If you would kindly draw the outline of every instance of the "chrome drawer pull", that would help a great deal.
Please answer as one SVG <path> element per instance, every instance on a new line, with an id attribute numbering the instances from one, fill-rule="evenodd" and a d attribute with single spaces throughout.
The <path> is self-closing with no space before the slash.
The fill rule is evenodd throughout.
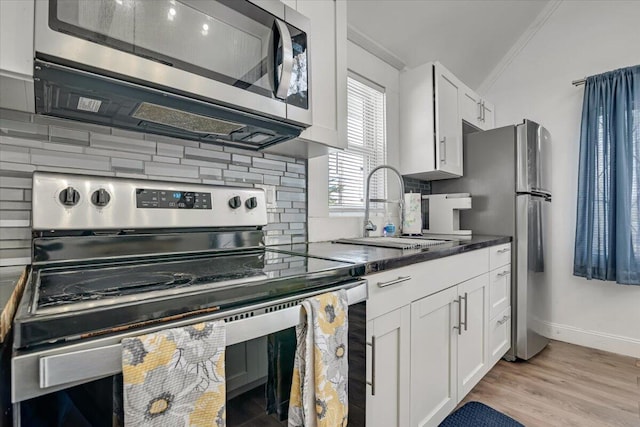
<path id="1" fill-rule="evenodd" d="M 505 253 L 510 251 L 510 248 L 504 248 L 496 251 L 500 254 Z"/>
<path id="2" fill-rule="evenodd" d="M 462 324 L 463 326 L 462 317 L 462 301 L 463 297 L 461 295 L 460 297 L 455 299 L 453 302 L 459 304 L 458 311 L 458 325 L 453 327 L 454 330 L 457 330 L 459 336 L 460 335 L 462 334 Z"/>
<path id="3" fill-rule="evenodd" d="M 501 319 L 497 321 L 498 325 L 501 325 L 508 321 L 510 317 L 510 315 L 504 315 Z"/>
<path id="4" fill-rule="evenodd" d="M 508 275 L 510 273 L 509 270 L 505 270 L 497 274 L 497 277 L 502 277 Z"/>
<path id="5" fill-rule="evenodd" d="M 371 386 L 371 392 L 372 396 L 375 396 L 375 353 L 375 336 L 372 336 L 371 341 L 372 342 L 366 342 L 366 345 L 371 346 L 371 355 L 372 353 L 371 362 L 372 367 L 371 372 L 371 381 L 366 381 L 366 384 Z"/>
<path id="6" fill-rule="evenodd" d="M 377 286 L 381 288 L 389 286 L 403 282 L 410 280 L 411 280 L 411 276 L 405 276 L 403 277 L 401 276 L 396 279 L 386 282 L 379 282 L 378 281 Z"/>
<path id="7" fill-rule="evenodd" d="M 466 332 L 468 325 L 468 294 L 469 293 L 465 292 L 464 296 L 460 296 L 460 300 L 464 299 L 465 304 L 464 313 L 464 321 L 460 326 L 464 325 L 464 329 Z"/>

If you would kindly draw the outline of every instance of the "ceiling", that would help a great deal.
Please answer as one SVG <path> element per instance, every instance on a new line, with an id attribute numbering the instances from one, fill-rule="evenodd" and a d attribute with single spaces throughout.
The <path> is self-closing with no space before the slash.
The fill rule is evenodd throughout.
<path id="1" fill-rule="evenodd" d="M 548 0 L 408 0 L 348 0 L 347 5 L 349 26 L 392 54 L 410 68 L 429 61 L 438 60 L 471 88 L 476 89 L 489 75 L 494 68 L 545 7 Z"/>

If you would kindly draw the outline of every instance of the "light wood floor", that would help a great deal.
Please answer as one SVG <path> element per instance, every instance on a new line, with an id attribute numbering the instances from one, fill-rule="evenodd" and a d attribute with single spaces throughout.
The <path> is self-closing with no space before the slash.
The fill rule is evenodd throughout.
<path id="1" fill-rule="evenodd" d="M 512 363 L 501 360 L 469 394 L 460 405 L 470 401 L 479 401 L 514 418 L 526 426 L 577 426 L 584 427 L 625 426 L 640 427 L 640 360 L 615 354 L 556 341 L 552 341 L 546 349 L 529 361 Z"/>

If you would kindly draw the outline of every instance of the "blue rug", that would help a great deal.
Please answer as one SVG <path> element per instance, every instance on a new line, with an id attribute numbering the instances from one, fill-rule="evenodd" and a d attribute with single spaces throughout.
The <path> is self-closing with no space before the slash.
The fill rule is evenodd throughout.
<path id="1" fill-rule="evenodd" d="M 523 425 L 504 414 L 490 407 L 478 402 L 469 402 L 449 415 L 440 425 L 440 427 L 524 427 Z"/>

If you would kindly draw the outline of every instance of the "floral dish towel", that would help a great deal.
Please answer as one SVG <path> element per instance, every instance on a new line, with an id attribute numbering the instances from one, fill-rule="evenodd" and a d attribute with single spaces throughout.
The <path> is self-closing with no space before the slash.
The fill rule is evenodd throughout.
<path id="1" fill-rule="evenodd" d="M 157 426 L 161 427 L 204 426 L 225 427 L 225 404 L 226 400 L 225 379 L 225 333 L 224 322 L 216 321 L 192 325 L 126 339 L 122 340 L 123 380 L 124 386 L 123 399 L 125 427 Z"/>
<path id="2" fill-rule="evenodd" d="M 347 425 L 348 413 L 348 307 L 346 291 L 341 290 L 336 292 L 327 293 L 305 300 L 301 305 L 301 322 L 296 326 L 297 344 L 294 365 L 288 420 L 289 427 L 343 427 Z"/>

